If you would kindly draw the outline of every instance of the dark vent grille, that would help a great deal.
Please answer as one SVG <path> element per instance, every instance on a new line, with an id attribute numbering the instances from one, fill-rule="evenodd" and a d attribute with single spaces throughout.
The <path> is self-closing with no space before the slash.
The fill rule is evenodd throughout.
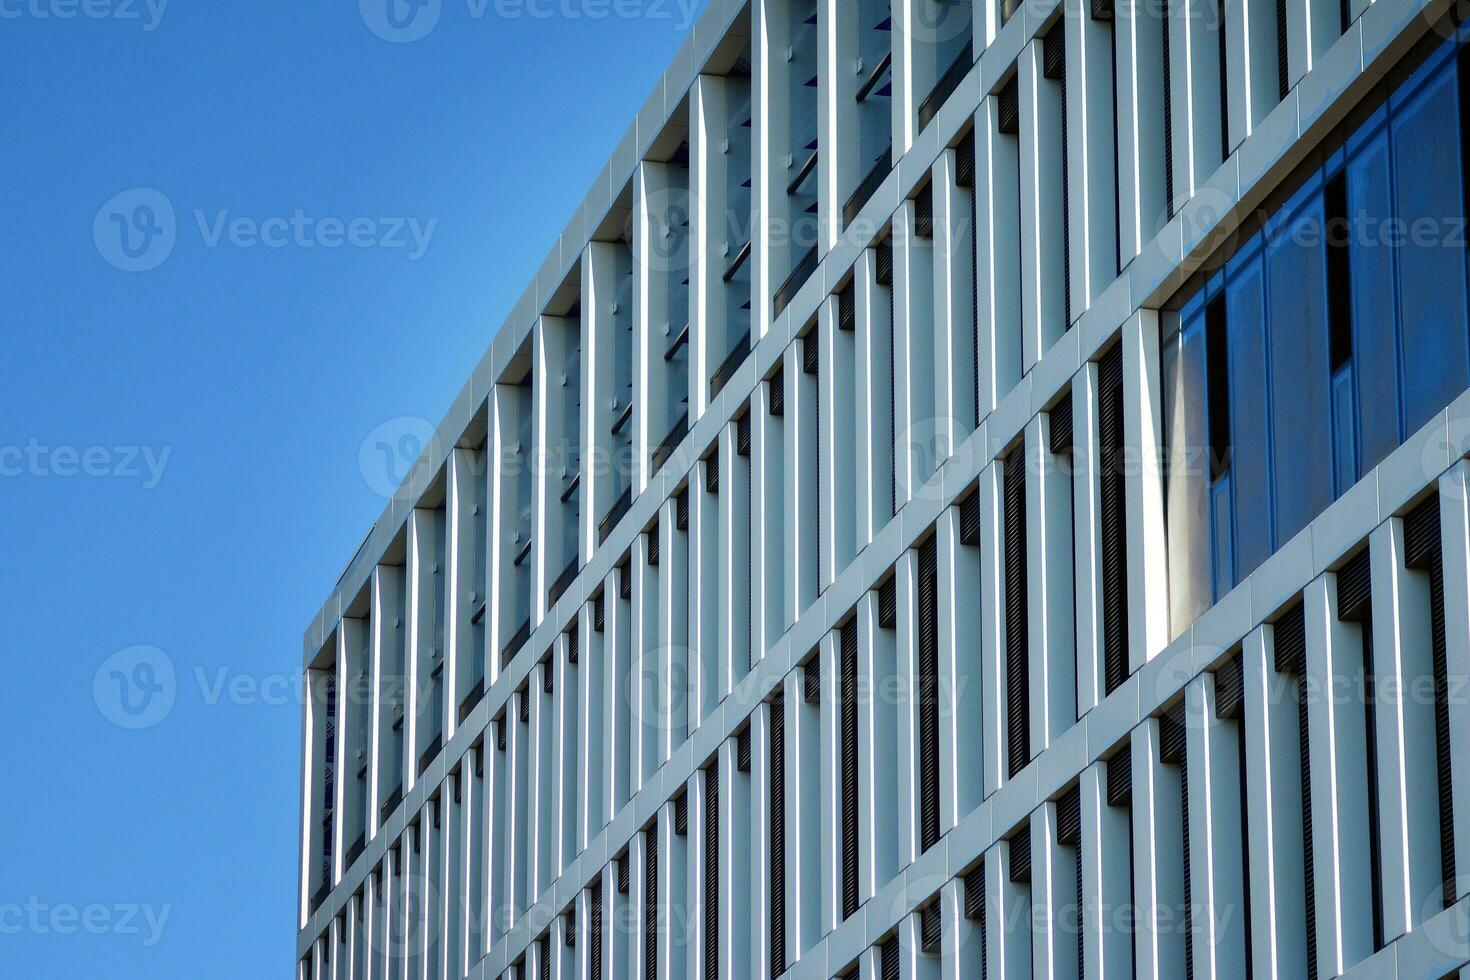
<path id="1" fill-rule="evenodd" d="M 851 620 L 840 629 L 840 711 L 842 866 L 842 915 L 844 919 L 855 913 L 858 907 L 859 858 L 858 827 L 858 772 L 857 635 L 856 620 Z"/>
<path id="2" fill-rule="evenodd" d="M 1006 460 L 1003 473 L 1006 634 L 1006 661 L 1008 774 L 1013 777 L 1030 762 L 1028 643 L 1026 562 L 1026 531 L 1024 468 L 1024 447 L 1017 447 Z"/>
<path id="3" fill-rule="evenodd" d="M 1050 451 L 1057 456 L 1072 454 L 1074 444 L 1073 425 L 1072 396 L 1069 391 L 1048 413 L 1050 432 Z"/>
<path id="4" fill-rule="evenodd" d="M 801 341 L 802 367 L 804 374 L 815 375 L 819 372 L 820 354 L 820 346 L 818 333 L 814 330 L 806 335 Z"/>
<path id="5" fill-rule="evenodd" d="M 1080 792 L 1078 786 L 1074 786 L 1057 800 L 1057 843 L 1065 847 L 1079 847 L 1081 840 Z"/>
<path id="6" fill-rule="evenodd" d="M 1278 101 L 1284 100 L 1290 92 L 1290 81 L 1288 49 L 1288 17 L 1286 0 L 1276 0 L 1275 5 L 1276 25 L 1277 29 L 1276 46 L 1278 61 L 1277 73 L 1278 91 Z"/>
<path id="7" fill-rule="evenodd" d="M 997 112 L 999 133 L 1016 136 L 1019 132 L 1019 107 L 1018 80 L 1014 77 L 999 90 Z"/>
<path id="8" fill-rule="evenodd" d="M 538 973 L 541 980 L 551 980 L 551 943 L 549 934 L 543 934 L 539 941 L 538 957 L 539 961 Z"/>
<path id="9" fill-rule="evenodd" d="M 891 242 L 885 240 L 877 245 L 875 249 L 875 281 L 880 286 L 891 286 L 893 282 L 893 255 Z"/>
<path id="10" fill-rule="evenodd" d="M 778 976 L 786 970 L 785 924 L 785 845 L 784 698 L 778 696 L 769 706 L 769 816 L 770 826 L 769 845 L 770 959 L 772 976 Z"/>
<path id="11" fill-rule="evenodd" d="M 645 893 L 644 898 L 645 920 L 645 942 L 644 961 L 646 978 L 658 976 L 658 874 L 658 837 L 656 825 L 650 827 L 644 832 L 645 850 Z"/>
<path id="12" fill-rule="evenodd" d="M 720 893 L 719 870 L 719 796 L 718 766 L 713 764 L 704 771 L 704 838 L 703 842 L 704 872 L 704 980 L 718 980 L 719 952 L 719 909 Z"/>
<path id="13" fill-rule="evenodd" d="M 579 648 L 580 644 L 579 627 L 575 619 L 567 633 L 567 640 L 568 662 L 572 665 L 577 665 L 579 658 Z"/>
<path id="14" fill-rule="evenodd" d="M 1428 500 L 1418 506 L 1403 518 L 1405 564 L 1411 568 L 1424 568 L 1437 558 L 1441 549 L 1439 501 L 1437 496 L 1431 496 Z"/>
<path id="15" fill-rule="evenodd" d="M 603 919 L 603 905 L 602 884 L 599 879 L 591 885 L 589 919 L 589 955 L 591 980 L 602 980 Z"/>
<path id="16" fill-rule="evenodd" d="M 1091 13 L 1093 18 L 1099 20 L 1114 20 L 1114 0 L 1091 0 Z"/>
<path id="17" fill-rule="evenodd" d="M 599 592 L 593 601 L 593 622 L 594 630 L 598 632 L 603 632 L 605 628 L 605 593 Z"/>
<path id="18" fill-rule="evenodd" d="M 675 498 L 675 521 L 676 529 L 687 532 L 689 525 L 689 492 L 687 487 L 679 491 Z"/>
<path id="19" fill-rule="evenodd" d="M 784 416 L 784 370 L 779 369 L 767 380 L 768 406 L 769 414 L 773 417 L 779 417 Z"/>
<path id="20" fill-rule="evenodd" d="M 1406 565 L 1428 573 L 1430 590 L 1431 646 L 1436 740 L 1442 878 L 1444 906 L 1454 905 L 1457 895 L 1451 755 L 1451 724 L 1449 715 L 1445 589 L 1440 521 L 1440 501 L 1435 494 L 1404 518 L 1404 546 Z"/>
<path id="21" fill-rule="evenodd" d="M 1170 95 L 1171 91 L 1171 54 L 1170 23 L 1172 16 L 1172 0 L 1163 0 L 1161 40 L 1162 52 L 1162 83 L 1160 96 L 1163 101 L 1163 150 L 1164 180 L 1166 203 L 1166 213 L 1170 220 L 1174 215 L 1174 194 L 1172 133 L 1173 125 Z"/>
<path id="22" fill-rule="evenodd" d="M 625 556 L 623 560 L 618 567 L 619 575 L 619 593 L 622 600 L 626 601 L 631 599 L 631 588 L 632 580 L 631 571 L 632 565 L 630 556 Z"/>
<path id="23" fill-rule="evenodd" d="M 550 695 L 554 693 L 554 665 L 549 658 L 541 662 L 542 674 L 542 682 L 543 691 L 546 695 Z"/>
<path id="24" fill-rule="evenodd" d="M 1029 883 L 1031 879 L 1031 844 L 1029 828 L 1023 828 L 1008 839 L 1010 863 L 1009 880 L 1013 883 Z"/>
<path id="25" fill-rule="evenodd" d="M 749 773 L 751 764 L 751 743 L 750 730 L 747 725 L 736 736 L 736 765 L 737 771 Z"/>
<path id="26" fill-rule="evenodd" d="M 1216 716 L 1220 719 L 1238 719 L 1243 715 L 1244 695 L 1243 659 L 1239 652 L 1226 661 L 1215 673 Z"/>
<path id="27" fill-rule="evenodd" d="M 615 859 L 616 871 L 616 883 L 617 891 L 621 894 L 628 895 L 630 888 L 630 877 L 629 858 L 626 852 Z"/>
<path id="28" fill-rule="evenodd" d="M 926 955 L 933 956 L 939 955 L 941 946 L 942 932 L 941 906 L 939 901 L 935 900 L 921 910 L 920 917 L 921 949 Z"/>
<path id="29" fill-rule="evenodd" d="M 1108 760 L 1106 766 L 1107 787 L 1106 785 L 1107 803 L 1111 806 L 1126 806 L 1131 804 L 1131 749 L 1126 745 Z"/>
<path id="30" fill-rule="evenodd" d="M 899 939 L 895 936 L 885 941 L 880 948 L 880 980 L 900 980 L 900 972 Z"/>
<path id="31" fill-rule="evenodd" d="M 1193 948 L 1193 935 L 1191 916 L 1190 835 L 1186 710 L 1184 703 L 1180 703 L 1159 718 L 1159 754 L 1161 763 L 1179 767 L 1183 885 L 1184 895 L 1183 928 L 1186 967 L 1185 976 L 1192 976 Z"/>
<path id="32" fill-rule="evenodd" d="M 894 629 L 896 625 L 896 581 L 891 577 L 879 587 L 878 596 L 878 624 L 881 629 Z"/>
<path id="33" fill-rule="evenodd" d="M 1160 762 L 1171 765 L 1181 765 L 1185 760 L 1187 753 L 1187 729 L 1184 704 L 1181 702 L 1159 718 L 1159 750 Z"/>
<path id="34" fill-rule="evenodd" d="M 967 919 L 983 922 L 986 906 L 985 877 L 985 867 L 983 861 L 964 876 L 964 914 Z"/>
<path id="35" fill-rule="evenodd" d="M 1053 80 L 1063 80 L 1065 75 L 1065 56 L 1064 23 L 1057 23 L 1045 36 L 1042 43 L 1043 67 L 1043 77 Z"/>
<path id="36" fill-rule="evenodd" d="M 706 492 L 712 495 L 719 493 L 719 453 L 717 449 L 705 458 L 704 480 Z"/>
<path id="37" fill-rule="evenodd" d="M 932 184 L 928 184 L 914 199 L 914 233 L 917 238 L 926 240 L 932 239 L 934 231 L 933 203 Z"/>
<path id="38" fill-rule="evenodd" d="M 1361 622 L 1371 613 L 1371 564 L 1369 550 L 1365 548 L 1338 571 L 1336 576 L 1338 595 L 1338 616 L 1341 620 Z"/>
<path id="39" fill-rule="evenodd" d="M 1110 694 L 1123 684 L 1129 674 L 1127 642 L 1128 628 L 1126 501 L 1125 473 L 1123 365 L 1120 345 L 1114 347 L 1099 363 L 1100 508 L 1102 567 L 1103 642 L 1105 694 Z"/>
<path id="40" fill-rule="evenodd" d="M 809 705 L 819 705 L 821 697 L 821 663 L 819 654 L 813 654 L 803 666 L 803 702 Z"/>
<path id="41" fill-rule="evenodd" d="M 564 930 L 564 939 L 565 945 L 569 948 L 574 948 L 576 941 L 576 915 L 574 909 L 569 909 L 563 914 Z"/>
<path id="42" fill-rule="evenodd" d="M 507 726 L 505 717 L 503 715 L 495 721 L 496 739 L 496 748 L 500 751 L 506 751 L 507 747 Z"/>
<path id="43" fill-rule="evenodd" d="M 652 566 L 658 566 L 660 557 L 661 541 L 659 524 L 655 523 L 646 530 L 647 545 L 647 565 Z"/>
<path id="44" fill-rule="evenodd" d="M 528 723 L 529 719 L 529 685 L 523 685 L 521 689 L 517 692 L 518 708 L 518 715 L 520 723 Z"/>
<path id="45" fill-rule="evenodd" d="M 842 288 L 837 297 L 837 326 L 839 330 L 851 332 L 855 330 L 856 303 L 855 294 L 855 282 L 849 281 L 847 285 Z"/>
<path id="46" fill-rule="evenodd" d="M 736 422 L 736 449 L 738 454 L 742 456 L 749 456 L 751 451 L 751 430 L 750 413 L 746 410 Z"/>
<path id="47" fill-rule="evenodd" d="M 955 180 L 958 187 L 974 189 L 976 179 L 975 138 L 973 131 L 965 135 L 955 147 L 956 154 L 955 163 Z"/>
<path id="48" fill-rule="evenodd" d="M 673 811 L 674 833 L 679 836 L 686 836 L 688 829 L 688 805 L 687 792 L 682 792 L 673 800 Z"/>
<path id="49" fill-rule="evenodd" d="M 1303 607 L 1299 601 L 1294 607 L 1278 619 L 1273 626 L 1274 645 L 1275 649 L 1274 666 L 1278 672 L 1295 675 L 1303 673 L 1305 665 L 1305 623 Z"/>
<path id="50" fill-rule="evenodd" d="M 931 536 L 919 549 L 917 592 L 918 618 L 919 750 L 921 849 L 926 851 L 940 839 L 939 783 L 940 774 L 939 729 L 937 552 L 935 539 Z"/>
<path id="51" fill-rule="evenodd" d="M 980 534 L 981 514 L 979 492 L 973 491 L 959 505 L 959 517 L 960 539 L 961 544 L 974 547 L 980 545 Z"/>

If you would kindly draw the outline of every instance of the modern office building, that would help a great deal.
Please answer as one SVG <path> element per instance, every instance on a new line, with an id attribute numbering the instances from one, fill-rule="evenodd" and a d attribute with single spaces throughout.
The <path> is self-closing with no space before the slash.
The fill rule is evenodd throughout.
<path id="1" fill-rule="evenodd" d="M 1027 0 L 713 0 L 307 632 L 297 947 L 300 980 L 737 980 L 744 977 L 1093 980 L 1464 976 L 1470 945 L 1470 303 L 1465 226 L 1470 138 L 1470 32 L 1442 0 Z"/>

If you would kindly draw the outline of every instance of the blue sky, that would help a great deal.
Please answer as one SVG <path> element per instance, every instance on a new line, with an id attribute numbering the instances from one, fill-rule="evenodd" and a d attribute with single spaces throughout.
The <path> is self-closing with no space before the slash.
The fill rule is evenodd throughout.
<path id="1" fill-rule="evenodd" d="M 300 713 L 297 686 L 303 630 L 383 506 L 381 475 L 358 461 L 368 434 L 399 417 L 440 418 L 682 40 L 690 20 L 672 0 L 420 0 L 433 29 L 409 18 L 408 0 L 373 0 L 286 4 L 123 0 L 0 0 L 0 338 L 0 652 L 0 773 L 5 783 L 0 864 L 0 975 L 20 977 L 286 977 L 294 961 Z M 124 684 L 165 687 L 173 697 L 123 703 Z"/>

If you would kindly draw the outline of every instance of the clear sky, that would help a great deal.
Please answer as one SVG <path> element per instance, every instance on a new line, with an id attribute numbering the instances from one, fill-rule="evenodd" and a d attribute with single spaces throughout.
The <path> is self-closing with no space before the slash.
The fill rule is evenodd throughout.
<path id="1" fill-rule="evenodd" d="M 384 505 L 382 464 L 363 466 L 359 452 L 376 428 L 406 416 L 438 422 L 689 29 L 680 0 L 430 0 L 229 3 L 212 0 L 0 0 L 0 654 L 0 977 L 288 977 L 294 965 L 302 632 Z"/>

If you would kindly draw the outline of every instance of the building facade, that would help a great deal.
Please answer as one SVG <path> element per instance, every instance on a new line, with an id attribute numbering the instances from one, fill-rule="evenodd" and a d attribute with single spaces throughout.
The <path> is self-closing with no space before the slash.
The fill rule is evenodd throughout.
<path id="1" fill-rule="evenodd" d="M 1470 289 L 1465 230 L 1470 168 L 1470 33 L 1447 2 L 1420 0 L 713 0 L 307 633 L 297 945 L 299 980 L 732 980 L 781 976 L 873 980 L 1460 976 L 1470 957 Z"/>

